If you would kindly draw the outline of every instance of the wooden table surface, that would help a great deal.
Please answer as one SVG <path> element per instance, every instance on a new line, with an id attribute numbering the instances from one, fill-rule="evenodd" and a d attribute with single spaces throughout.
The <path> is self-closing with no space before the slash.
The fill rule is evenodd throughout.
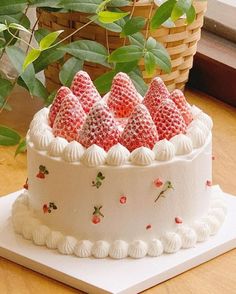
<path id="1" fill-rule="evenodd" d="M 214 121 L 213 140 L 213 153 L 216 159 L 213 162 L 213 184 L 219 184 L 224 191 L 236 195 L 236 109 L 224 104 L 213 98 L 198 92 L 190 90 L 186 90 L 185 94 L 191 104 L 195 104 L 201 108 L 212 117 Z M 230 294 L 236 293 L 236 249 L 231 251 L 182 274 L 144 292 L 148 294 L 170 294 Z M 16 264 L 0 257 L 0 294 L 20 294 L 55 293 L 59 294 L 70 293 L 83 293 L 72 288 Z M 13 192 L 22 188 L 22 186 L 27 176 L 26 163 L 26 155 L 20 155 L 14 159 L 14 155 L 15 147 L 0 147 L 0 196 Z M 12 112 L 3 112 L 0 116 L 0 123 L 15 128 L 24 136 L 34 113 L 42 106 L 42 102 L 38 100 L 30 98 L 26 93 L 19 89 L 15 89 L 10 101 L 13 108 Z"/>

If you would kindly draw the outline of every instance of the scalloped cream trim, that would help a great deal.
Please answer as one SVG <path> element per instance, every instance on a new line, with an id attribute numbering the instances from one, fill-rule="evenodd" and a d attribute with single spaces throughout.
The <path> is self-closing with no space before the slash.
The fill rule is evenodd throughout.
<path id="1" fill-rule="evenodd" d="M 50 249 L 57 249 L 61 254 L 68 255 L 74 255 L 81 258 L 93 256 L 96 258 L 104 258 L 109 257 L 115 259 L 120 259 L 130 257 L 137 259 L 142 258 L 148 255 L 152 257 L 156 257 L 160 255 L 164 252 L 169 253 L 174 253 L 183 248 L 190 248 L 195 246 L 196 242 L 202 242 L 208 240 L 211 236 L 216 234 L 224 221 L 227 212 L 227 208 L 225 202 L 220 195 L 211 199 L 211 207 L 207 216 L 195 221 L 191 227 L 181 224 L 177 225 L 176 230 L 167 232 L 160 239 L 154 239 L 149 242 L 141 240 L 134 240 L 129 244 L 123 240 L 116 240 L 110 243 L 104 240 L 100 240 L 93 242 L 89 240 L 78 240 L 72 236 L 65 236 L 60 232 L 51 230 L 48 226 L 42 224 L 36 217 L 28 205 L 28 193 L 26 190 L 16 199 L 12 206 L 12 221 L 15 232 L 22 235 L 26 239 L 30 240 L 35 244 L 41 246 L 45 246 Z"/>

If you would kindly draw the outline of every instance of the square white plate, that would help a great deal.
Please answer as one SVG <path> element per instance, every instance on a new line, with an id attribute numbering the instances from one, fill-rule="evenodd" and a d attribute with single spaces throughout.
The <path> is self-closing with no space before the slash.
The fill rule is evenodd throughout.
<path id="1" fill-rule="evenodd" d="M 0 198 L 0 256 L 4 257 L 10 260 L 83 291 L 91 293 L 137 293 L 155 285 L 209 260 L 219 255 L 236 247 L 236 197 L 228 194 L 224 193 L 228 208 L 228 213 L 225 222 L 217 235 L 210 238 L 207 242 L 201 243 L 197 243 L 196 247 L 189 249 L 181 250 L 174 254 L 164 254 L 155 258 L 148 257 L 138 260 L 128 258 L 121 260 L 85 258 L 81 259 L 74 256 L 59 255 L 57 251 L 46 249 L 48 248 L 33 245 L 33 243 L 14 233 L 10 219 L 12 204 L 21 191 L 19 191 Z M 214 193 L 218 193 L 221 189 L 217 186 L 213 186 Z"/>

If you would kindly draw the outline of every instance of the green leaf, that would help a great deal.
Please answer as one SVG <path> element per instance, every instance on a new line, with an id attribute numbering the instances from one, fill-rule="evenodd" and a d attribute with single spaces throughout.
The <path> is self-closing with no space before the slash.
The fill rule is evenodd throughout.
<path id="1" fill-rule="evenodd" d="M 156 63 L 164 72 L 169 73 L 171 72 L 171 61 L 169 56 L 168 53 L 162 50 L 158 49 L 153 49 L 151 51 L 155 57 Z"/>
<path id="2" fill-rule="evenodd" d="M 72 0 L 74 1 L 68 0 L 62 0 L 60 3 L 60 5 L 67 9 L 75 11 L 83 12 L 88 13 L 96 13 L 96 9 L 97 10 L 99 5 L 101 4 L 102 0 Z"/>
<path id="3" fill-rule="evenodd" d="M 17 23 L 10 23 L 9 26 L 9 28 L 12 28 L 18 30 L 23 31 L 30 34 L 32 33 L 22 25 Z"/>
<path id="4" fill-rule="evenodd" d="M 59 49 L 70 54 L 80 59 L 85 61 L 97 63 L 109 67 L 109 65 L 107 62 L 108 53 L 106 48 L 102 45 L 94 41 L 86 40 L 79 40 L 64 46 Z"/>
<path id="5" fill-rule="evenodd" d="M 110 89 L 111 88 L 112 80 L 116 73 L 113 69 L 112 71 L 106 73 L 98 77 L 94 82 L 94 84 L 99 92 L 102 94 L 107 93 Z"/>
<path id="6" fill-rule="evenodd" d="M 136 60 L 135 60 L 131 62 L 121 63 L 116 63 L 115 68 L 116 73 L 119 72 L 123 72 L 128 73 L 134 69 L 137 65 L 138 61 Z"/>
<path id="7" fill-rule="evenodd" d="M 0 77 L 0 103 L 4 104 L 5 99 L 10 93 L 12 91 L 13 87 L 10 81 L 7 80 Z"/>
<path id="8" fill-rule="evenodd" d="M 30 22 L 27 16 L 24 14 L 20 12 L 19 13 L 8 15 L 1 15 L 0 13 L 0 23 L 4 23 L 5 25 L 5 22 L 10 23 L 12 23 L 21 24 L 24 28 L 29 29 L 30 27 Z"/>
<path id="9" fill-rule="evenodd" d="M 127 45 L 129 46 L 125 46 L 118 48 L 112 52 L 110 56 L 109 57 L 109 62 L 119 62 L 117 63 L 124 62 L 128 62 L 141 59 L 143 55 L 143 49 L 136 45 Z"/>
<path id="10" fill-rule="evenodd" d="M 145 39 L 142 33 L 139 32 L 134 34 L 130 36 L 129 37 L 129 41 L 132 45 L 136 45 L 142 48 L 144 48 L 145 43 Z"/>
<path id="11" fill-rule="evenodd" d="M 143 29 L 146 23 L 146 19 L 144 17 L 138 16 L 137 17 L 133 17 L 126 22 L 121 33 L 121 37 L 125 37 L 126 36 L 131 35 L 138 32 L 142 29 Z"/>
<path id="12" fill-rule="evenodd" d="M 39 58 L 36 59 L 33 64 L 35 69 L 36 74 L 37 73 L 43 70 L 49 65 L 57 61 L 62 58 L 65 54 L 65 52 L 58 49 L 61 47 L 56 48 L 55 46 L 54 48 L 52 48 L 42 52 L 39 57 Z"/>
<path id="13" fill-rule="evenodd" d="M 144 81 L 141 74 L 139 69 L 137 67 L 137 69 L 132 71 L 129 73 L 128 74 L 134 84 L 135 87 L 138 92 L 143 96 L 144 96 L 148 88 L 148 87 Z"/>
<path id="14" fill-rule="evenodd" d="M 23 153 L 25 152 L 27 148 L 26 144 L 26 140 L 27 139 L 23 138 L 18 145 L 16 150 L 15 153 L 15 158 L 19 153 Z"/>
<path id="15" fill-rule="evenodd" d="M 1 15 L 5 15 L 14 14 L 23 11 L 26 7 L 28 1 L 26 0 L 1 0 L 0 3 L 0 13 Z"/>
<path id="16" fill-rule="evenodd" d="M 102 27 L 110 31 L 116 32 L 120 33 L 122 31 L 122 27 L 125 22 L 123 19 L 121 19 L 115 22 L 111 23 L 103 23 L 98 20 L 98 16 L 96 15 L 92 15 L 94 16 L 89 17 L 89 19 L 94 21 L 95 24 L 97 24 Z"/>
<path id="17" fill-rule="evenodd" d="M 116 12 L 106 11 L 102 11 L 98 13 L 98 20 L 103 23 L 112 23 L 118 20 L 123 18 L 129 14 L 129 12 Z"/>
<path id="18" fill-rule="evenodd" d="M 196 12 L 194 7 L 192 4 L 191 7 L 190 6 L 189 10 L 186 11 L 186 20 L 188 24 L 190 24 L 194 21 L 196 16 Z"/>
<path id="19" fill-rule="evenodd" d="M 50 106 L 48 105 L 52 104 L 53 101 L 56 95 L 57 91 L 58 90 L 55 90 L 52 92 L 51 93 L 47 98 L 45 102 L 46 106 Z"/>
<path id="20" fill-rule="evenodd" d="M 149 51 L 155 48 L 156 48 L 157 44 L 157 42 L 153 37 L 149 37 L 146 43 L 146 49 Z"/>
<path id="21" fill-rule="evenodd" d="M 153 16 L 151 20 L 150 26 L 152 30 L 155 29 L 156 29 L 170 17 L 174 6 L 176 4 L 176 0 L 167 0 L 169 1 L 164 2 L 161 6 L 156 9 L 156 11 Z"/>
<path id="22" fill-rule="evenodd" d="M 47 90 L 40 80 L 35 77 L 34 82 L 34 86 L 31 92 L 31 94 L 42 99 L 44 99 L 44 101 L 46 101 L 48 97 L 49 94 Z"/>
<path id="23" fill-rule="evenodd" d="M 40 55 L 41 51 L 38 49 L 31 49 L 27 55 L 24 61 L 23 66 L 23 70 L 25 70 L 27 66 L 37 59 Z"/>
<path id="24" fill-rule="evenodd" d="M 42 7 L 58 8 L 63 7 L 60 4 L 61 0 L 30 0 L 30 2 L 31 6 Z"/>
<path id="25" fill-rule="evenodd" d="M 21 137 L 20 136 L 16 131 L 5 126 L 1 125 L 0 126 L 0 145 L 6 146 L 10 146 L 15 145 L 19 143 Z"/>
<path id="26" fill-rule="evenodd" d="M 70 59 L 65 62 L 61 69 L 59 74 L 59 78 L 62 84 L 66 86 L 70 87 L 72 80 L 75 75 L 79 70 L 83 69 L 83 61 L 80 60 L 74 57 L 71 57 Z"/>
<path id="27" fill-rule="evenodd" d="M 41 28 L 39 29 L 34 32 L 34 36 L 37 42 L 40 43 L 41 40 L 50 33 L 50 31 L 44 28 Z"/>
<path id="28" fill-rule="evenodd" d="M 148 74 L 151 75 L 154 73 L 156 66 L 156 58 L 152 52 L 146 52 L 144 56 L 145 69 Z"/>
<path id="29" fill-rule="evenodd" d="M 47 49 L 55 42 L 58 37 L 64 30 L 59 30 L 48 34 L 48 35 L 42 38 L 39 44 L 40 50 L 42 51 Z"/>
<path id="30" fill-rule="evenodd" d="M 4 24 L 0 24 L 0 32 L 7 30 L 7 26 Z"/>
<path id="31" fill-rule="evenodd" d="M 172 21 L 176 21 L 178 19 L 190 9 L 192 2 L 192 0 L 178 0 L 174 6 L 174 7 L 171 14 L 171 19 Z"/>
<path id="32" fill-rule="evenodd" d="M 108 3 L 108 7 L 121 7 L 128 6 L 131 2 L 132 1 L 124 0 L 112 0 Z"/>

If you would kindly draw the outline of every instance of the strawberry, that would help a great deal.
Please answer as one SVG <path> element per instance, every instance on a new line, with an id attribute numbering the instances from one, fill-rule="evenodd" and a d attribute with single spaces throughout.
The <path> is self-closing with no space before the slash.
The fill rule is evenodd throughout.
<path id="1" fill-rule="evenodd" d="M 128 121 L 127 125 L 125 126 L 124 130 L 120 139 L 120 143 L 124 145 L 130 152 L 137 148 L 142 146 L 147 147 L 152 149 L 154 145 L 158 140 L 158 135 L 156 127 L 152 119 L 148 110 L 143 104 L 138 104 L 135 108 Z"/>
<path id="2" fill-rule="evenodd" d="M 113 116 L 110 111 L 107 105 L 103 103 L 96 103 L 92 108 L 88 115 L 84 124 L 79 134 L 79 141 L 83 146 L 87 148 L 93 144 L 96 144 L 101 147 L 106 151 L 107 151 L 114 145 L 118 143 L 119 135 L 120 137 L 120 132 L 115 121 Z"/>
<path id="3" fill-rule="evenodd" d="M 154 185 L 158 188 L 162 186 L 163 185 L 163 181 L 159 178 L 158 178 L 154 181 Z"/>
<path id="4" fill-rule="evenodd" d="M 52 104 L 50 108 L 49 115 L 49 123 L 51 127 L 52 127 L 55 120 L 57 114 L 60 108 L 61 104 L 63 100 L 68 94 L 72 93 L 70 89 L 64 86 L 62 86 L 57 92 L 57 93 Z"/>
<path id="5" fill-rule="evenodd" d="M 94 103 L 95 103 L 101 99 L 101 97 L 93 83 L 87 73 L 81 70 L 75 75 L 73 80 L 72 82 L 71 89 L 74 95 L 77 96 L 86 114 L 87 113 L 88 113 L 92 107 Z"/>
<path id="6" fill-rule="evenodd" d="M 193 115 L 192 114 L 190 105 L 188 104 L 184 95 L 182 91 L 178 89 L 176 89 L 171 93 L 170 98 L 173 100 L 177 107 L 180 111 L 180 112 L 183 117 L 186 124 L 188 126 L 193 119 Z"/>
<path id="7" fill-rule="evenodd" d="M 160 103 L 163 99 L 165 99 L 169 98 L 169 92 L 164 83 L 160 77 L 155 77 L 151 82 L 148 90 L 144 98 L 143 103 L 148 109 L 152 117 L 153 117 Z"/>
<path id="8" fill-rule="evenodd" d="M 116 75 L 113 80 L 110 92 L 107 102 L 108 106 L 112 111 L 113 112 L 115 117 L 121 118 L 125 117 L 129 117 L 132 112 L 134 108 L 137 104 L 141 103 L 141 97 L 136 90 L 132 82 L 128 76 L 127 74 L 121 72 L 117 74 Z"/>
<path id="9" fill-rule="evenodd" d="M 78 138 L 78 133 L 84 122 L 86 118 L 86 115 L 81 105 L 76 96 L 71 93 L 65 97 L 62 103 L 53 125 L 53 133 L 56 137 L 59 136 L 65 138 L 68 142 L 79 139 Z"/>
<path id="10" fill-rule="evenodd" d="M 160 140 L 165 139 L 169 140 L 170 139 L 174 136 L 181 133 L 186 133 L 186 128 L 187 128 L 183 118 L 180 112 L 177 107 L 173 101 L 169 99 L 166 99 L 161 101 L 156 113 L 153 118 L 155 125 L 156 125 Z"/>

